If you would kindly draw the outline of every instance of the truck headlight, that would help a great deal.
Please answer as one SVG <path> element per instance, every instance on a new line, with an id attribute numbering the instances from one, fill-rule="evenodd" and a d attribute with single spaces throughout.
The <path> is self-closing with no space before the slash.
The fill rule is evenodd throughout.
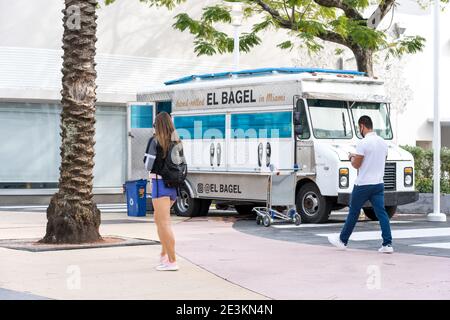
<path id="1" fill-rule="evenodd" d="M 347 168 L 340 168 L 339 171 L 339 184 L 340 188 L 348 188 L 349 186 L 349 169 Z"/>
<path id="2" fill-rule="evenodd" d="M 411 167 L 408 167 L 404 168 L 404 183 L 405 187 L 411 187 L 413 184 L 413 168 Z"/>

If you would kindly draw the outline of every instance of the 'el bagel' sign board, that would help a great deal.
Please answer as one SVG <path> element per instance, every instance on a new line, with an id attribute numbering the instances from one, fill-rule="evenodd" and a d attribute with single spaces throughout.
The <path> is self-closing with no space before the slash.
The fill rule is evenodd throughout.
<path id="1" fill-rule="evenodd" d="M 290 83 L 289 85 L 285 84 L 244 87 L 229 87 L 217 89 L 182 90 L 174 92 L 173 99 L 173 108 L 178 111 L 184 110 L 205 109 L 211 109 L 233 107 L 271 106 L 292 104 L 293 95 L 299 94 L 300 88 Z"/>

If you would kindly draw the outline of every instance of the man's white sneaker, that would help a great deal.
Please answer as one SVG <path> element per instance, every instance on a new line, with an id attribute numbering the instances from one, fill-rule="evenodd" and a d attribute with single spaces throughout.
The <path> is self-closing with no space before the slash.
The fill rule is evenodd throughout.
<path id="1" fill-rule="evenodd" d="M 164 263 L 156 267 L 156 270 L 159 271 L 176 271 L 180 269 L 176 263 L 172 263 L 168 262 L 170 263 Z"/>
<path id="2" fill-rule="evenodd" d="M 329 236 L 328 237 L 328 241 L 334 246 L 341 250 L 346 250 L 347 247 L 346 246 L 340 239 L 340 236 L 338 235 L 331 235 Z"/>
<path id="3" fill-rule="evenodd" d="M 390 245 L 386 245 L 388 246 L 382 246 L 378 251 L 381 253 L 393 253 L 394 251 L 393 247 Z"/>

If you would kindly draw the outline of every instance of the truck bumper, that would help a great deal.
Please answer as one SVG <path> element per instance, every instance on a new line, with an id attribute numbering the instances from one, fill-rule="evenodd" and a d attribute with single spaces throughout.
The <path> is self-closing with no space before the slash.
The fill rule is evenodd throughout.
<path id="1" fill-rule="evenodd" d="M 394 191 L 385 191 L 384 196 L 385 194 L 385 206 L 394 206 L 406 204 L 411 203 L 417 201 L 419 197 L 419 193 L 415 191 L 398 192 Z M 349 205 L 350 201 L 350 193 L 338 193 L 338 198 L 337 202 L 340 204 Z M 364 207 L 372 207 L 369 201 L 364 204 Z"/>

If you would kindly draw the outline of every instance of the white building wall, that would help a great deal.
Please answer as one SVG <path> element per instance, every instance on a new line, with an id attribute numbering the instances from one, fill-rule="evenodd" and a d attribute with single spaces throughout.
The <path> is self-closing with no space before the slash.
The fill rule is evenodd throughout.
<path id="1" fill-rule="evenodd" d="M 170 12 L 163 8 L 151 8 L 137 0 L 118 0 L 114 5 L 103 7 L 98 11 L 98 36 L 97 49 L 98 93 L 99 103 L 106 106 L 125 105 L 126 101 L 134 100 L 136 91 L 142 88 L 159 84 L 164 81 L 189 74 L 222 71 L 232 69 L 233 55 L 229 54 L 206 57 L 197 57 L 193 49 L 193 36 L 172 29 L 173 17 L 180 12 L 188 11 L 195 16 L 200 16 L 203 5 L 219 1 L 189 1 Z M 0 101 L 33 102 L 58 102 L 60 98 L 60 81 L 62 33 L 62 0 L 0 0 Z M 395 60 L 381 63 L 376 67 L 379 75 L 387 80 L 388 89 L 393 97 L 393 124 L 396 143 L 414 145 L 419 141 L 430 141 L 432 137 L 432 126 L 428 119 L 433 117 L 432 66 L 432 15 L 429 9 L 424 11 L 417 6 L 415 0 L 401 0 L 395 13 L 393 23 L 397 22 L 407 29 L 404 35 L 421 35 L 428 40 L 424 52 L 404 57 L 399 63 Z M 339 57 L 334 54 L 334 45 L 327 44 L 327 50 L 311 57 L 304 51 L 289 51 L 278 49 L 275 45 L 287 39 L 286 31 L 269 32 L 262 36 L 263 43 L 248 54 L 241 53 L 241 68 L 289 66 L 311 66 L 336 68 Z M 441 18 L 441 117 L 450 124 L 450 77 L 450 10 L 446 9 Z M 448 127 L 444 127 L 442 140 L 445 144 L 450 140 Z M 388 14 L 380 28 L 388 27 L 391 21 Z M 252 24 L 248 23 L 242 27 L 242 31 L 249 31 Z M 351 61 L 343 67 L 352 66 Z"/>
<path id="2" fill-rule="evenodd" d="M 385 80 L 387 90 L 392 100 L 392 122 L 394 133 L 394 141 L 400 144 L 430 146 L 433 135 L 433 125 L 431 120 L 433 116 L 433 8 L 422 9 L 415 0 L 400 0 L 394 13 L 394 17 L 391 23 L 391 14 L 387 15 L 379 26 L 380 30 L 392 28 L 396 23 L 406 29 L 403 36 L 409 36 L 420 35 L 426 39 L 425 47 L 423 51 L 415 54 L 403 56 L 400 60 L 391 58 L 385 62 L 385 52 L 376 53 L 378 57 L 374 68 L 375 74 Z M 450 137 L 448 136 L 450 123 L 450 90 L 446 89 L 450 86 L 450 7 L 441 13 L 440 35 L 441 53 L 440 83 L 441 82 L 440 102 L 442 145 L 449 146 Z M 355 68 L 356 66 L 353 56 L 350 51 L 346 50 L 345 68 Z M 372 8 L 367 12 L 373 12 L 374 8 Z"/>

